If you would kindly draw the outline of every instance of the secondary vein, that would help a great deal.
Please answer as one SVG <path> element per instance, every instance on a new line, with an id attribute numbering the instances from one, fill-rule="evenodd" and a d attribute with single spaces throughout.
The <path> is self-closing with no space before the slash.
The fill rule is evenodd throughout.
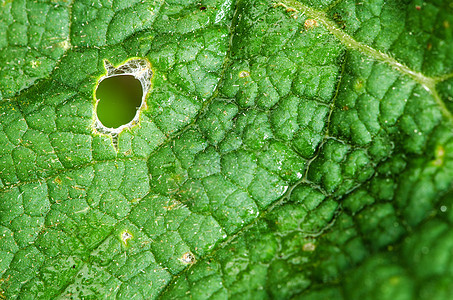
<path id="1" fill-rule="evenodd" d="M 287 11 L 305 14 L 314 19 L 321 24 L 343 44 L 348 48 L 356 50 L 378 61 L 384 62 L 400 72 L 410 77 L 424 87 L 431 94 L 444 116 L 451 122 L 453 122 L 453 116 L 444 103 L 435 88 L 436 83 L 440 81 L 436 78 L 428 77 L 421 73 L 413 70 L 398 61 L 394 58 L 387 54 L 371 47 L 356 40 L 351 36 L 340 29 L 335 22 L 329 19 L 325 12 L 313 9 L 294 0 L 285 0 L 274 3 L 275 5 L 284 7 Z"/>

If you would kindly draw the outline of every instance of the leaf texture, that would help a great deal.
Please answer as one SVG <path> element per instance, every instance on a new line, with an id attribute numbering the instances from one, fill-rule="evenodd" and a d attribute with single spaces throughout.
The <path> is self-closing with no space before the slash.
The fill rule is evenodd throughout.
<path id="1" fill-rule="evenodd" d="M 443 0 L 419 1 L 290 0 L 122 1 L 21 1 L 1 2 L 0 16 L 0 172 L 0 299 L 187 299 L 448 299 L 453 291 L 453 237 L 450 229 L 453 221 L 453 91 L 453 6 Z M 139 123 L 114 136 L 96 131 L 94 93 L 98 81 L 105 73 L 104 60 L 117 67 L 133 57 L 149 60 L 154 76 Z"/>

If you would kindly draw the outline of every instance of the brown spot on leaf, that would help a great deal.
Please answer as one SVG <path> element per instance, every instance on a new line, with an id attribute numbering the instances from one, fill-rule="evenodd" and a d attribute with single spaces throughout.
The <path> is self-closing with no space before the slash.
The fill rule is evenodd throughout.
<path id="1" fill-rule="evenodd" d="M 192 254 L 193 253 L 189 251 L 189 252 L 184 253 L 181 258 L 181 261 L 186 264 L 193 264 L 195 261 L 195 256 Z"/>
<path id="2" fill-rule="evenodd" d="M 308 19 L 304 22 L 304 26 L 306 30 L 312 29 L 313 28 L 319 26 L 317 21 L 313 19 Z"/>

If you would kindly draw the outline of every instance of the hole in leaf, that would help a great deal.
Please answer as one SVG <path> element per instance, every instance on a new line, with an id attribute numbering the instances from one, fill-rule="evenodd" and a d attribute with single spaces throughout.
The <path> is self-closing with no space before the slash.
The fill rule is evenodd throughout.
<path id="1" fill-rule="evenodd" d="M 96 90 L 96 97 L 99 101 L 96 112 L 99 120 L 105 127 L 112 128 L 117 128 L 128 123 L 133 120 L 137 112 L 141 105 L 143 93 L 141 82 L 132 75 L 117 75 L 115 76 L 107 77 L 100 82 Z"/>

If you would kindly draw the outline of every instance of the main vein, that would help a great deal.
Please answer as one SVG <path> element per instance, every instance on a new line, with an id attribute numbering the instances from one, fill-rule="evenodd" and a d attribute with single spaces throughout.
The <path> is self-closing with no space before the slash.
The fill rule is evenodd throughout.
<path id="1" fill-rule="evenodd" d="M 428 77 L 421 73 L 413 70 L 398 61 L 394 58 L 385 53 L 375 49 L 354 39 L 354 38 L 340 29 L 335 22 L 329 19 L 325 12 L 313 9 L 294 0 L 283 0 L 279 2 L 276 2 L 276 6 L 281 6 L 285 8 L 289 11 L 305 14 L 316 20 L 316 21 L 325 26 L 327 30 L 331 32 L 340 42 L 350 49 L 356 50 L 378 61 L 384 62 L 400 72 L 410 77 L 424 87 L 431 94 L 444 116 L 453 123 L 453 116 L 444 103 L 436 90 L 436 83 L 442 80 L 442 77 L 436 78 Z"/>

